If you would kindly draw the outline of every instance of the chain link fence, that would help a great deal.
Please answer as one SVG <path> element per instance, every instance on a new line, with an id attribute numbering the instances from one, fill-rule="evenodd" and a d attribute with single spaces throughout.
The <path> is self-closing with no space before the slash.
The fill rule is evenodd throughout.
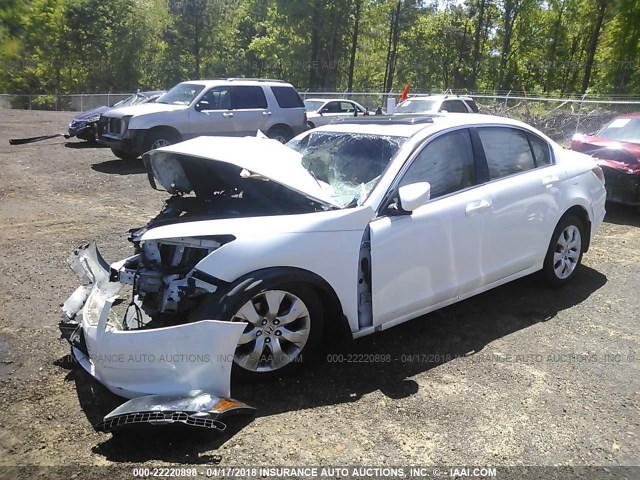
<path id="1" fill-rule="evenodd" d="M 640 99 L 603 98 L 599 96 L 571 98 L 538 97 L 519 94 L 496 95 L 484 94 L 471 94 L 480 108 L 480 112 L 521 120 L 537 128 L 555 140 L 566 145 L 574 133 L 594 133 L 613 118 L 621 114 L 640 112 Z M 132 93 L 106 93 L 100 94 L 49 95 L 22 95 L 0 94 L 0 108 L 69 111 L 83 111 L 104 105 L 111 105 L 128 97 Z M 347 98 L 355 101 L 373 111 L 380 107 L 386 108 L 388 98 L 399 100 L 400 93 L 342 92 L 316 92 L 304 90 L 299 92 L 303 99 L 316 98 Z M 410 96 L 419 95 L 411 92 Z"/>
<path id="2" fill-rule="evenodd" d="M 112 105 L 131 96 L 134 93 L 106 93 L 104 94 L 80 94 L 58 95 L 33 95 L 11 94 L 0 94 L 0 109 L 50 110 L 51 111 L 86 111 L 101 106 L 108 105 Z"/>
<path id="3" fill-rule="evenodd" d="M 640 99 L 626 99 L 597 97 L 593 100 L 586 96 L 575 98 L 540 97 L 516 95 L 469 94 L 477 103 L 481 113 L 502 116 L 523 121 L 533 126 L 560 143 L 567 144 L 575 133 L 594 133 L 615 117 L 623 114 L 640 112 Z M 348 98 L 357 102 L 371 110 L 375 110 L 379 106 L 385 107 L 387 98 L 394 97 L 398 102 L 400 93 L 361 93 L 339 92 L 320 92 L 300 91 L 302 98 Z M 408 96 L 420 95 L 415 93 Z"/>

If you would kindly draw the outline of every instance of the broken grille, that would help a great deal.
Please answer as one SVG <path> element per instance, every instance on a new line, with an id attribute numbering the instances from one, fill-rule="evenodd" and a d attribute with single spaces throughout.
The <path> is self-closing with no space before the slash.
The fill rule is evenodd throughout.
<path id="1" fill-rule="evenodd" d="M 202 417 L 195 417 L 184 412 L 164 412 L 150 411 L 148 412 L 140 412 L 118 415 L 102 422 L 95 427 L 100 431 L 108 432 L 116 428 L 128 425 L 144 423 L 155 424 L 163 424 L 182 423 L 186 425 L 219 430 L 223 431 L 227 428 L 224 423 L 210 418 Z"/>
<path id="2" fill-rule="evenodd" d="M 108 121 L 108 132 L 114 134 L 120 134 L 121 132 L 121 120 L 116 118 L 110 118 Z"/>

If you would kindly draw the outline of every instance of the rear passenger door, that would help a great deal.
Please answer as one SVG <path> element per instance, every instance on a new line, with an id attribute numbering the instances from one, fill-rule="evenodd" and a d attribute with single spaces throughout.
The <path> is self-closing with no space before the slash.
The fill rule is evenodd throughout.
<path id="1" fill-rule="evenodd" d="M 478 189 L 482 199 L 490 205 L 478 249 L 482 263 L 483 284 L 487 285 L 534 267 L 541 267 L 556 221 L 559 217 L 558 206 L 560 195 L 557 185 L 564 179 L 564 173 L 554 162 L 551 148 L 545 140 L 526 130 L 515 127 L 495 126 L 479 126 L 472 130 L 472 134 L 477 136 L 486 160 L 487 183 Z"/>
<path id="2" fill-rule="evenodd" d="M 231 86 L 231 109 L 229 113 L 231 115 L 234 135 L 240 136 L 255 135 L 258 130 L 262 130 L 265 134 L 268 129 L 266 127 L 271 113 L 267 109 L 267 100 L 261 86 Z"/>

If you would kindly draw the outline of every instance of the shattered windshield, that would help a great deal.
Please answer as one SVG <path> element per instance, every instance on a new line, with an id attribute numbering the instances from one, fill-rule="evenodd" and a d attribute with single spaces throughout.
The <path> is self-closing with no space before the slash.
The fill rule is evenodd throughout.
<path id="1" fill-rule="evenodd" d="M 422 113 L 433 112 L 435 109 L 437 101 L 433 100 L 418 100 L 408 99 L 398 104 L 395 110 L 395 113 Z"/>
<path id="2" fill-rule="evenodd" d="M 155 103 L 160 103 L 178 105 L 189 105 L 202 90 L 205 86 L 196 84 L 178 84 L 157 99 Z"/>
<path id="3" fill-rule="evenodd" d="M 617 118 L 604 127 L 597 135 L 598 137 L 613 140 L 634 143 L 640 143 L 640 118 Z"/>
<path id="4" fill-rule="evenodd" d="M 366 199 L 393 157 L 407 138 L 401 137 L 321 131 L 323 132 L 313 132 L 303 138 L 290 141 L 287 146 L 302 154 L 302 164 L 336 203 L 343 207 L 349 207 L 359 205 Z"/>

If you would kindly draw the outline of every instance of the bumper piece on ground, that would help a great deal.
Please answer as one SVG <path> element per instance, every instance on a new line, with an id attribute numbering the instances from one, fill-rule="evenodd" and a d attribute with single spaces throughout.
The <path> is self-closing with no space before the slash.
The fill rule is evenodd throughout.
<path id="1" fill-rule="evenodd" d="M 171 395 L 150 395 L 136 398 L 125 403 L 106 415 L 103 421 L 95 426 L 98 431 L 110 432 L 131 426 L 145 424 L 157 426 L 162 425 L 183 425 L 222 431 L 226 430 L 226 424 L 221 421 L 222 418 L 233 415 L 254 415 L 255 408 L 233 399 L 223 398 L 202 391 L 194 391 L 181 396 Z"/>

